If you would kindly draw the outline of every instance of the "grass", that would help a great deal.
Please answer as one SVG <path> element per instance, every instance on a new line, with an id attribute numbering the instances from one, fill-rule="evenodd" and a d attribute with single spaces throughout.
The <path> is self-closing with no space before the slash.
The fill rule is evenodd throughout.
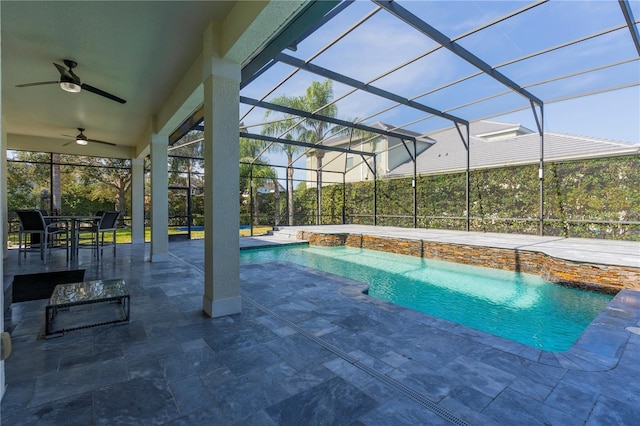
<path id="1" fill-rule="evenodd" d="M 122 244 L 131 243 L 132 239 L 131 232 L 131 228 L 127 227 L 128 228 L 119 228 L 116 233 L 116 244 Z M 254 235 L 265 235 L 274 228 L 271 226 L 254 226 Z M 9 235 L 8 242 L 9 247 L 17 246 L 18 240 L 18 233 L 13 233 Z M 204 239 L 204 231 L 191 231 L 191 239 Z M 185 234 L 184 230 L 179 232 L 178 227 L 170 227 L 168 231 L 169 235 Z M 244 237 L 250 236 L 252 230 L 248 229 L 239 229 L 239 235 Z M 151 240 L 151 230 L 147 226 L 145 229 L 145 241 L 148 242 Z M 80 237 L 84 236 L 82 232 Z"/>
<path id="2" fill-rule="evenodd" d="M 124 228 L 122 229 L 118 229 L 116 237 L 117 243 L 131 243 L 131 228 Z M 274 228 L 271 226 L 254 226 L 253 231 L 254 235 L 265 235 Z M 191 231 L 191 239 L 204 239 L 204 231 Z M 185 231 L 178 230 L 179 227 L 170 227 L 168 231 L 169 235 L 174 235 L 185 234 Z M 251 235 L 251 229 L 239 229 L 239 235 L 244 237 Z M 151 233 L 150 228 L 145 228 L 145 241 L 151 241 Z"/>

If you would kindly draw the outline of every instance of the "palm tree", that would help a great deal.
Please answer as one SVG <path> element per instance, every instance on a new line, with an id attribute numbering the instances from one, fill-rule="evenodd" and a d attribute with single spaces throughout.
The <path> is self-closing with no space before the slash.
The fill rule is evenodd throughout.
<path id="1" fill-rule="evenodd" d="M 275 208 L 275 214 L 274 223 L 277 227 L 280 217 L 280 205 L 279 186 L 276 171 L 260 159 L 260 154 L 264 151 L 265 143 L 254 139 L 240 138 L 240 165 L 241 187 L 243 192 L 247 191 L 251 188 L 253 195 L 254 225 L 258 225 L 259 211 L 257 180 L 272 180 L 275 190 L 274 196 Z M 251 175 L 251 179 L 246 178 Z"/>
<path id="2" fill-rule="evenodd" d="M 332 124 L 319 120 L 306 119 L 302 121 L 291 115 L 286 115 L 283 120 L 271 123 L 265 126 L 263 133 L 288 139 L 301 141 L 315 144 L 321 141 L 329 134 L 334 132 L 335 128 Z M 283 95 L 273 99 L 272 103 L 309 112 L 318 113 L 330 117 L 337 117 L 337 106 L 331 103 L 333 96 L 332 81 L 327 79 L 324 83 L 315 81 L 306 89 L 305 95 L 297 97 L 291 97 Z M 287 174 L 289 191 L 288 192 L 289 224 L 293 226 L 293 171 L 292 167 L 293 155 L 299 150 L 297 146 L 282 144 L 282 148 L 287 155 Z M 318 199 L 317 224 L 321 224 L 322 160 L 325 152 L 319 148 L 313 152 L 317 159 L 318 185 L 317 183 Z M 273 111 L 267 110 L 265 114 L 265 118 L 269 117 Z"/>

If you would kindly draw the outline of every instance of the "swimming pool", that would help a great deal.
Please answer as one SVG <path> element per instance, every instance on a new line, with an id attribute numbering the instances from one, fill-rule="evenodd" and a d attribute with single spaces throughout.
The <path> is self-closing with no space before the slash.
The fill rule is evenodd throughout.
<path id="1" fill-rule="evenodd" d="M 538 276 L 370 250 L 347 247 L 322 247 L 298 245 L 294 246 L 262 249 L 242 250 L 240 257 L 242 263 L 249 263 L 278 260 L 287 261 L 364 282 L 369 285 L 368 295 L 537 348 L 557 352 L 567 350 L 611 300 L 613 296 L 572 289 L 544 281 Z"/>

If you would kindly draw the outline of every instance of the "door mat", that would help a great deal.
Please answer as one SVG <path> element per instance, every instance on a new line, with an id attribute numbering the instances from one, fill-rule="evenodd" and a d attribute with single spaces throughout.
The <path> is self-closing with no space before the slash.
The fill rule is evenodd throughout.
<path id="1" fill-rule="evenodd" d="M 43 299 L 49 299 L 56 285 L 60 284 L 69 283 L 80 282 L 84 281 L 85 269 L 60 271 L 42 273 L 15 275 L 13 279 L 12 303 Z"/>

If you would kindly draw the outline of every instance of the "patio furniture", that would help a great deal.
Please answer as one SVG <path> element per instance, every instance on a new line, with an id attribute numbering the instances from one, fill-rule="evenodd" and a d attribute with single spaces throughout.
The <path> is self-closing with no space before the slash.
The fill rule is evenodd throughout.
<path id="1" fill-rule="evenodd" d="M 54 247 L 54 243 L 60 248 L 64 248 L 67 253 L 67 262 L 69 259 L 69 229 L 66 221 L 52 221 L 47 224 L 40 210 L 16 210 L 20 222 L 18 256 L 18 263 L 21 264 L 22 253 L 26 256 L 27 251 L 39 251 L 41 258 L 46 265 L 47 261 L 47 253 Z M 29 235 L 29 243 L 25 238 Z"/>
<path id="2" fill-rule="evenodd" d="M 45 337 L 85 328 L 111 324 L 128 323 L 130 318 L 130 295 L 123 279 L 113 279 L 109 280 L 97 280 L 56 285 L 45 311 L 46 318 Z M 101 304 L 90 309 L 82 309 L 94 304 Z M 57 316 L 63 310 L 65 315 Z"/>
<path id="3" fill-rule="evenodd" d="M 45 220 L 63 221 L 70 224 L 70 258 L 73 262 L 77 254 L 80 228 L 81 223 L 88 223 L 91 225 L 98 223 L 102 216 L 84 215 L 55 215 L 45 217 Z"/>
<path id="4" fill-rule="evenodd" d="M 116 256 L 116 241 L 117 221 L 120 215 L 120 211 L 103 211 L 98 220 L 94 220 L 90 222 L 86 222 L 89 226 L 80 227 L 77 233 L 79 239 L 76 244 L 76 248 L 90 248 L 94 250 L 94 253 L 98 260 L 103 256 L 103 251 L 105 246 L 113 246 L 113 255 Z M 82 235 L 89 234 L 88 242 L 81 242 Z M 111 234 L 111 240 L 105 241 L 105 233 Z"/>

